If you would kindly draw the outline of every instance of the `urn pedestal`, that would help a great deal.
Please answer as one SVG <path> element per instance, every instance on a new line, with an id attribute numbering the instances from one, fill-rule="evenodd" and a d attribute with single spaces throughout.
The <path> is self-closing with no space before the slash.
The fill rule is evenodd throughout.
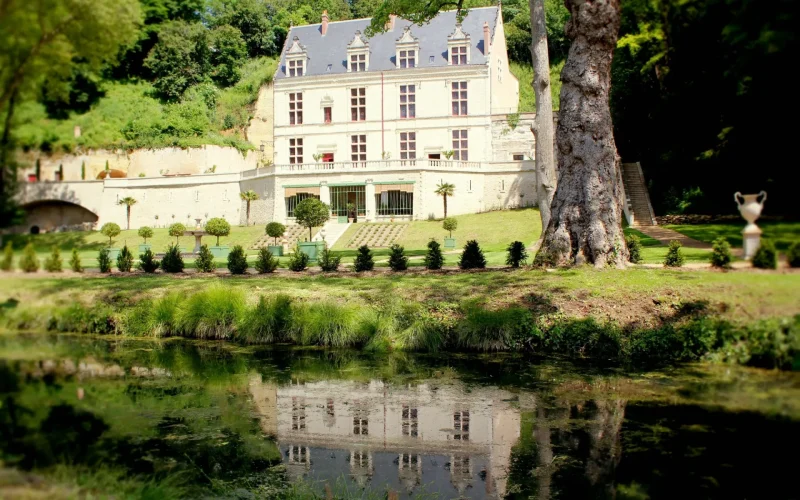
<path id="1" fill-rule="evenodd" d="M 760 240 L 762 232 L 755 223 L 760 215 L 767 197 L 766 192 L 762 191 L 757 194 L 743 195 L 739 192 L 735 193 L 734 197 L 741 215 L 748 223 L 742 231 L 743 239 L 743 247 L 744 259 L 748 260 L 753 257 L 760 246 Z"/>

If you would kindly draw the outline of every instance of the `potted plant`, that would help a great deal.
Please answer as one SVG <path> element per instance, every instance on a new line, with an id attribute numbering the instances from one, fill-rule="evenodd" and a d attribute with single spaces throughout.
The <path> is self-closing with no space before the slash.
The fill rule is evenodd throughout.
<path id="1" fill-rule="evenodd" d="M 444 238 L 444 246 L 447 250 L 447 248 L 454 249 L 456 246 L 456 240 L 452 236 L 452 231 L 456 230 L 458 225 L 456 219 L 452 218 L 447 218 L 443 220 L 442 228 L 449 232 L 449 237 Z"/>
<path id="2" fill-rule="evenodd" d="M 307 242 L 300 242 L 298 245 L 301 252 L 307 255 L 310 261 L 315 261 L 321 245 L 325 242 L 312 242 L 312 228 L 322 226 L 330 219 L 330 207 L 316 198 L 308 198 L 298 203 L 295 209 L 295 213 L 296 223 L 309 229 L 309 238 Z"/>
<path id="3" fill-rule="evenodd" d="M 223 236 L 228 236 L 230 233 L 230 225 L 224 218 L 211 218 L 206 224 L 205 229 L 206 233 L 217 238 L 216 245 L 209 248 L 210 252 L 214 257 L 227 258 L 230 250 L 229 246 L 220 246 L 219 242 L 219 238 Z"/>
<path id="4" fill-rule="evenodd" d="M 109 251 L 109 258 L 116 259 L 119 254 L 120 249 L 111 248 L 112 242 L 112 238 L 117 236 L 120 234 L 121 230 L 120 226 L 115 223 L 105 223 L 101 228 L 100 233 L 109 238 L 108 253 Z"/>
<path id="5" fill-rule="evenodd" d="M 185 234 L 186 228 L 182 223 L 174 223 L 169 226 L 168 230 L 168 234 L 172 237 L 176 237 L 176 243 L 175 248 L 178 248 L 180 252 L 179 246 L 179 238 Z M 174 214 L 173 216 L 174 220 Z"/>
<path id="6" fill-rule="evenodd" d="M 347 216 L 347 222 L 351 222 L 351 218 L 353 223 L 357 221 L 356 205 L 352 203 L 348 203 L 346 204 Z"/>
<path id="7" fill-rule="evenodd" d="M 286 230 L 286 226 L 278 222 L 270 222 L 266 227 L 266 234 L 274 239 L 274 245 L 269 245 L 268 248 L 269 252 L 274 256 L 278 257 L 283 255 L 283 246 L 278 244 L 277 239 L 283 237 Z"/>
<path id="8" fill-rule="evenodd" d="M 142 226 L 138 231 L 138 236 L 143 237 L 144 243 L 139 245 L 139 252 L 143 253 L 151 248 L 151 245 L 147 244 L 147 238 L 152 238 L 154 233 L 152 228 L 146 226 Z"/>

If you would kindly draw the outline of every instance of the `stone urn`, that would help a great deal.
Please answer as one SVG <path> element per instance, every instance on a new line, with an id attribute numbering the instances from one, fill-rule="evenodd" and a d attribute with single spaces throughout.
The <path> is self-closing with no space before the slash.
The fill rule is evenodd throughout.
<path id="1" fill-rule="evenodd" d="M 748 222 L 742 232 L 743 236 L 743 250 L 745 259 L 751 259 L 760 246 L 760 237 L 762 232 L 754 222 L 760 217 L 764 203 L 767 198 L 766 191 L 762 191 L 757 194 L 742 195 L 740 192 L 735 193 L 734 197 L 741 215 Z"/>

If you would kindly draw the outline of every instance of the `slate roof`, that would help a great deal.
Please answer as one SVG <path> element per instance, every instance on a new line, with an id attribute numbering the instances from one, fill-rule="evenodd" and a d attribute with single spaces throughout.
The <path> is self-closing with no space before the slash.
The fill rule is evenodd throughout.
<path id="1" fill-rule="evenodd" d="M 356 30 L 363 34 L 372 20 L 368 18 L 347 21 L 329 22 L 326 36 L 321 36 L 321 24 L 293 27 L 287 35 L 287 42 L 283 49 L 280 65 L 275 76 L 276 80 L 287 78 L 285 57 L 295 35 L 307 51 L 308 59 L 304 74 L 309 76 L 347 73 L 346 61 L 348 44 L 353 40 Z M 447 66 L 448 36 L 454 31 L 456 23 L 456 11 L 441 12 L 428 25 L 414 25 L 406 20 L 397 17 L 393 31 L 378 34 L 368 40 L 370 52 L 369 71 L 378 71 L 399 69 L 395 63 L 396 56 L 395 45 L 397 40 L 402 37 L 405 26 L 411 26 L 411 33 L 419 42 L 419 59 L 416 64 L 419 68 Z M 471 48 L 469 65 L 485 65 L 487 61 L 483 51 L 483 22 L 488 22 L 493 37 L 499 7 L 490 7 L 469 9 L 467 17 L 462 21 L 462 30 L 470 36 Z M 435 56 L 431 63 L 430 56 Z M 331 64 L 330 72 L 326 69 Z"/>

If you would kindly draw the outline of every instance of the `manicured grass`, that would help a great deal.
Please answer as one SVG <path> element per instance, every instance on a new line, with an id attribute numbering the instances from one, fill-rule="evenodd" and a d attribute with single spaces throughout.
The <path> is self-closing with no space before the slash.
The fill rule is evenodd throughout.
<path id="1" fill-rule="evenodd" d="M 723 237 L 735 248 L 743 245 L 741 232 L 746 224 L 742 222 L 692 225 L 668 225 L 664 227 L 674 230 L 694 239 L 711 244 L 717 237 Z M 800 241 L 800 222 L 787 222 L 765 221 L 756 223 L 763 231 L 762 238 L 771 240 L 779 250 L 787 250 L 790 245 Z"/>
<path id="2" fill-rule="evenodd" d="M 662 264 L 668 251 L 668 245 L 664 245 L 660 241 L 650 237 L 633 228 L 628 227 L 624 229 L 625 235 L 635 235 L 639 237 L 642 244 L 642 253 L 643 263 L 648 264 Z M 685 247 L 681 249 L 687 263 L 708 263 L 712 252 L 707 250 Z"/>

